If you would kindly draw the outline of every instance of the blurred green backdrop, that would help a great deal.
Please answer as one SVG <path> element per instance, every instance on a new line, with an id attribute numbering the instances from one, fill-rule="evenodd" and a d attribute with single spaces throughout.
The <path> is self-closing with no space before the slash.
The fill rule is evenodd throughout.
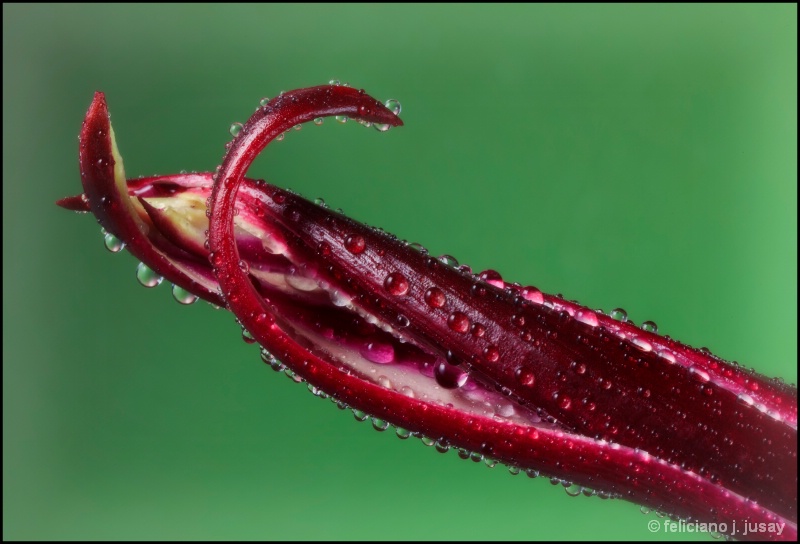
<path id="1" fill-rule="evenodd" d="M 12 539 L 179 538 L 308 539 L 447 539 L 672 538 L 677 535 L 651 534 L 637 505 L 569 496 L 547 483 L 480 467 L 373 430 L 260 364 L 256 348 L 244 344 L 230 315 L 203 304 L 183 308 L 172 301 L 167 285 L 147 291 L 134 281 L 135 259 L 105 252 L 95 220 L 56 209 L 53 200 L 79 191 L 76 136 L 94 90 L 105 90 L 129 176 L 213 168 L 221 161 L 230 123 L 245 120 L 263 96 L 339 78 L 382 99 L 399 98 L 406 127 L 382 135 L 353 124 L 312 126 L 272 146 L 250 172 L 346 210 L 350 215 L 468 263 L 599 308 L 625 307 L 636 322 L 653 318 L 666 334 L 796 383 L 797 327 L 797 6 L 253 6 L 3 6 L 3 536 Z"/>

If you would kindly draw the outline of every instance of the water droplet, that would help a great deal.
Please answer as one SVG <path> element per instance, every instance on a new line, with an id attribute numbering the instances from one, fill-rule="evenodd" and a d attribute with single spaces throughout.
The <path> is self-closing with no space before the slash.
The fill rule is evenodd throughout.
<path id="1" fill-rule="evenodd" d="M 323 198 L 322 198 L 319 197 L 314 199 L 314 204 L 316 204 L 318 206 L 325 208 L 327 208 L 327 206 Z"/>
<path id="2" fill-rule="evenodd" d="M 441 361 L 434 366 L 434 376 L 438 384 L 445 389 L 456 389 L 462 387 L 466 382 L 468 378 L 468 374 L 459 368 L 444 361 Z"/>
<path id="3" fill-rule="evenodd" d="M 333 79 L 329 81 L 329 85 L 337 86 L 341 85 L 341 84 L 340 80 L 336 79 Z"/>
<path id="4" fill-rule="evenodd" d="M 650 513 L 651 511 L 650 507 L 642 506 L 640 508 L 641 513 L 646 515 Z"/>
<path id="5" fill-rule="evenodd" d="M 423 436 L 419 438 L 424 445 L 429 447 L 434 445 L 435 441 L 429 437 Z"/>
<path id="6" fill-rule="evenodd" d="M 580 322 L 584 323 L 591 326 L 598 326 L 599 322 L 597 316 L 594 311 L 588 310 L 578 310 L 575 314 L 575 319 Z"/>
<path id="7" fill-rule="evenodd" d="M 372 418 L 372 422 L 373 428 L 377 431 L 382 432 L 386 430 L 389 426 L 389 423 L 384 420 L 377 418 Z"/>
<path id="8" fill-rule="evenodd" d="M 318 117 L 313 120 L 313 121 L 315 125 L 319 126 L 323 124 L 324 120 L 324 118 L 320 117 Z"/>
<path id="9" fill-rule="evenodd" d="M 470 320 L 464 313 L 460 312 L 454 312 L 448 316 L 447 323 L 449 328 L 454 331 L 461 334 L 465 333 L 469 330 L 470 326 Z"/>
<path id="10" fill-rule="evenodd" d="M 612 319 L 623 322 L 628 322 L 628 317 L 627 313 L 624 309 L 620 308 L 616 308 L 611 311 L 609 315 Z"/>
<path id="11" fill-rule="evenodd" d="M 144 287 L 151 288 L 158 286 L 164 279 L 143 263 L 139 263 L 137 267 L 136 276 L 139 283 Z"/>
<path id="12" fill-rule="evenodd" d="M 230 125 L 229 131 L 231 135 L 235 137 L 239 135 L 242 131 L 243 127 L 242 123 L 237 122 Z"/>
<path id="13" fill-rule="evenodd" d="M 491 269 L 487 269 L 479 274 L 479 279 L 494 286 L 503 289 L 505 285 L 500 274 L 496 271 Z"/>
<path id="14" fill-rule="evenodd" d="M 267 97 L 263 97 L 259 102 L 261 107 L 266 107 L 270 100 L 271 99 Z"/>
<path id="15" fill-rule="evenodd" d="M 177 285 L 173 285 L 172 294 L 174 299 L 181 304 L 188 305 L 192 304 L 197 301 L 199 297 L 192 293 Z"/>
<path id="16" fill-rule="evenodd" d="M 500 353 L 497 347 L 493 345 L 487 345 L 483 351 L 483 355 L 486 360 L 490 362 L 497 362 L 500 357 Z"/>
<path id="17" fill-rule="evenodd" d="M 456 258 L 450 255 L 442 255 L 437 259 L 440 259 L 438 260 L 446 265 L 453 267 L 457 267 L 459 263 L 458 262 Z"/>
<path id="18" fill-rule="evenodd" d="M 641 324 L 641 328 L 647 332 L 656 333 L 658 332 L 658 329 L 656 323 L 652 321 L 646 321 Z"/>
<path id="19" fill-rule="evenodd" d="M 285 133 L 282 133 L 275 137 L 275 139 L 276 141 L 280 141 L 284 140 L 285 136 Z"/>
<path id="20" fill-rule="evenodd" d="M 345 238 L 344 245 L 346 250 L 353 254 L 361 254 L 365 250 L 366 244 L 365 240 L 362 236 L 355 234 L 357 235 L 349 235 Z"/>
<path id="21" fill-rule="evenodd" d="M 391 129 L 391 125 L 387 123 L 386 124 L 382 123 L 373 123 L 373 128 L 380 132 L 385 132 Z"/>
<path id="22" fill-rule="evenodd" d="M 369 416 L 364 412 L 360 410 L 354 409 L 352 411 L 355 419 L 360 422 L 362 422 L 366 420 Z"/>
<path id="23" fill-rule="evenodd" d="M 526 469 L 525 472 L 528 477 L 534 479 L 532 478 L 537 478 L 539 475 L 539 471 L 534 469 Z"/>
<path id="24" fill-rule="evenodd" d="M 242 329 L 242 338 L 244 342 L 248 344 L 252 344 L 255 343 L 255 339 L 252 335 L 247 329 L 243 328 Z"/>
<path id="25" fill-rule="evenodd" d="M 518 475 L 520 472 L 520 468 L 515 466 L 508 466 L 508 472 L 512 475 Z"/>
<path id="26" fill-rule="evenodd" d="M 123 250 L 125 246 L 125 243 L 112 234 L 107 232 L 104 236 L 104 244 L 107 250 L 113 253 L 117 253 Z"/>
<path id="27" fill-rule="evenodd" d="M 392 112 L 396 116 L 400 114 L 402 109 L 401 103 L 395 99 L 388 99 L 384 104 L 386 108 Z"/>
<path id="28" fill-rule="evenodd" d="M 427 249 L 419 243 L 413 242 L 414 243 L 409 243 L 408 246 L 409 248 L 419 252 L 425 254 L 427 253 Z"/>
<path id="29" fill-rule="evenodd" d="M 397 437 L 404 440 L 409 438 L 411 436 L 411 432 L 407 430 L 400 427 L 396 427 L 396 433 Z"/>
<path id="30" fill-rule="evenodd" d="M 474 323 L 472 326 L 470 331 L 472 335 L 477 338 L 480 338 L 484 336 L 486 331 L 486 327 L 480 323 Z"/>
<path id="31" fill-rule="evenodd" d="M 348 121 L 348 117 L 343 115 L 339 115 L 335 116 L 336 121 L 343 124 L 347 122 Z"/>
<path id="32" fill-rule="evenodd" d="M 583 490 L 582 486 L 576 484 L 572 484 L 568 482 L 562 482 L 563 487 L 564 486 L 566 494 L 571 497 L 575 497 L 580 496 Z"/>
<path id="33" fill-rule="evenodd" d="M 292 128 L 296 131 L 300 131 L 302 129 L 302 125 L 300 124 L 296 125 Z"/>
<path id="34" fill-rule="evenodd" d="M 530 302 L 538 304 L 543 304 L 544 300 L 542 292 L 538 288 L 531 286 L 527 286 L 522 289 L 521 294 L 524 299 Z"/>
<path id="35" fill-rule="evenodd" d="M 384 285 L 385 289 L 392 295 L 397 296 L 403 296 L 407 294 L 409 289 L 409 284 L 407 279 L 400 272 L 392 272 L 385 278 Z"/>
<path id="36" fill-rule="evenodd" d="M 535 381 L 535 374 L 529 369 L 525 367 L 519 367 L 515 372 L 515 376 L 517 380 L 521 385 L 530 387 L 534 385 Z"/>
<path id="37" fill-rule="evenodd" d="M 390 343 L 376 342 L 370 342 L 360 350 L 361 355 L 365 357 L 369 361 L 380 364 L 387 364 L 394 361 L 395 357 L 394 347 Z"/>
<path id="38" fill-rule="evenodd" d="M 436 287 L 430 287 L 424 294 L 424 299 L 427 304 L 432 307 L 437 308 L 441 308 L 445 305 L 446 301 L 446 297 L 443 291 Z"/>
<path id="39" fill-rule="evenodd" d="M 513 324 L 520 327 L 524 326 L 525 322 L 525 317 L 520 314 L 516 314 L 512 316 L 511 320 Z"/>

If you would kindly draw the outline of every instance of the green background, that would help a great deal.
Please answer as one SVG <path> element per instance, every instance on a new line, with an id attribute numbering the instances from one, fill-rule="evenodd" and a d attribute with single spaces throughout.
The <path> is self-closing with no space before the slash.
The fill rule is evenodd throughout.
<path id="1" fill-rule="evenodd" d="M 167 285 L 145 291 L 134 280 L 135 259 L 105 252 L 95 220 L 55 208 L 54 199 L 79 192 L 77 134 L 94 90 L 105 90 L 128 176 L 212 169 L 221 161 L 230 123 L 245 120 L 264 96 L 337 78 L 403 104 L 405 127 L 382 135 L 352 123 L 306 127 L 264 153 L 250 173 L 345 209 L 349 215 L 472 265 L 607 310 L 622 305 L 637 323 L 652 318 L 666 334 L 795 383 L 797 354 L 797 6 L 240 6 L 3 6 L 3 536 L 11 539 L 146 538 L 241 538 L 466 539 L 653 538 L 637 505 L 569 496 L 546 481 L 509 476 L 501 466 L 491 470 L 373 430 L 262 365 L 256 348 L 242 343 L 232 316 L 202 303 L 186 308 L 173 302 Z"/>

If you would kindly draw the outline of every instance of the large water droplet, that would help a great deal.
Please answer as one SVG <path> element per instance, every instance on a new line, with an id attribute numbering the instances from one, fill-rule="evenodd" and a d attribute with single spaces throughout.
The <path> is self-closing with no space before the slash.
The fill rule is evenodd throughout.
<path id="1" fill-rule="evenodd" d="M 345 238 L 344 245 L 346 250 L 353 254 L 362 254 L 366 247 L 366 242 L 364 238 L 360 235 L 355 234 L 353 235 L 349 235 Z"/>
<path id="2" fill-rule="evenodd" d="M 646 331 L 648 332 L 657 333 L 658 329 L 656 323 L 652 321 L 646 321 L 641 324 L 641 328 Z"/>
<path id="3" fill-rule="evenodd" d="M 624 309 L 620 308 L 615 308 L 608 314 L 612 319 L 623 322 L 628 322 L 628 314 Z"/>
<path id="4" fill-rule="evenodd" d="M 385 278 L 384 285 L 385 289 L 392 295 L 397 296 L 403 296 L 407 294 L 409 289 L 409 284 L 404 275 L 398 272 L 392 272 Z"/>
<path id="5" fill-rule="evenodd" d="M 181 304 L 188 305 L 192 304 L 198 300 L 198 296 L 188 291 L 177 285 L 173 285 L 172 292 L 174 299 Z"/>
<path id="6" fill-rule="evenodd" d="M 438 384 L 445 389 L 456 389 L 462 387 L 466 382 L 468 378 L 468 374 L 459 368 L 444 361 L 439 361 L 434 368 L 434 376 Z"/>
<path id="7" fill-rule="evenodd" d="M 104 238 L 104 244 L 107 250 L 113 253 L 117 253 L 123 250 L 126 244 L 111 233 L 105 233 Z"/>
<path id="8" fill-rule="evenodd" d="M 535 381 L 535 374 L 529 369 L 525 367 L 519 367 L 515 372 L 515 376 L 517 380 L 521 385 L 530 387 L 534 385 Z"/>
<path id="9" fill-rule="evenodd" d="M 521 294 L 524 299 L 530 302 L 538 304 L 543 304 L 544 300 L 542 292 L 538 288 L 531 286 L 527 286 L 522 289 Z"/>
<path id="10" fill-rule="evenodd" d="M 143 263 L 139 263 L 137 267 L 136 276 L 139 283 L 144 287 L 151 288 L 158 286 L 164 279 Z"/>
<path id="11" fill-rule="evenodd" d="M 402 109 L 401 103 L 395 99 L 388 99 L 384 104 L 386 108 L 392 112 L 396 116 L 400 114 Z"/>
<path id="12" fill-rule="evenodd" d="M 339 115 L 335 116 L 336 121 L 343 124 L 347 122 L 348 121 L 348 117 L 343 115 Z"/>
<path id="13" fill-rule="evenodd" d="M 322 117 L 318 117 L 313 120 L 314 124 L 318 126 L 323 124 L 324 120 Z"/>
<path id="14" fill-rule="evenodd" d="M 443 291 L 436 287 L 430 287 L 424 294 L 424 299 L 427 304 L 432 307 L 437 308 L 441 308 L 445 305 L 446 301 L 446 297 Z"/>
<path id="15" fill-rule="evenodd" d="M 449 266 L 454 267 L 458 266 L 458 262 L 456 258 L 450 255 L 441 255 L 438 259 L 439 259 L 439 261 Z"/>
<path id="16" fill-rule="evenodd" d="M 230 125 L 229 131 L 231 135 L 235 137 L 239 135 L 242 131 L 243 127 L 242 123 L 237 122 Z"/>
<path id="17" fill-rule="evenodd" d="M 384 420 L 377 418 L 372 418 L 372 424 L 374 429 L 380 432 L 384 431 L 389 427 L 389 423 Z"/>
<path id="18" fill-rule="evenodd" d="M 271 99 L 267 97 L 263 97 L 259 102 L 261 107 L 266 107 L 270 100 Z"/>
<path id="19" fill-rule="evenodd" d="M 502 289 L 505 286 L 501 275 L 496 271 L 491 269 L 487 269 L 479 274 L 479 279 L 494 286 Z"/>
<path id="20" fill-rule="evenodd" d="M 454 312 L 448 316 L 447 323 L 449 328 L 454 331 L 461 334 L 465 333 L 469 330 L 470 326 L 470 320 L 464 313 L 460 312 Z"/>
<path id="21" fill-rule="evenodd" d="M 360 351 L 361 355 L 365 357 L 369 361 L 380 364 L 387 364 L 393 362 L 395 357 L 394 347 L 389 343 L 378 342 L 374 341 L 366 344 Z"/>

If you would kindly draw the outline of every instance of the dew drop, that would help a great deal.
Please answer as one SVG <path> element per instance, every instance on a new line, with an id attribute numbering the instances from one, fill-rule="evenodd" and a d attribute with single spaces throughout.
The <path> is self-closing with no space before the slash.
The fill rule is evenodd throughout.
<path id="1" fill-rule="evenodd" d="M 427 253 L 427 249 L 419 243 L 414 242 L 408 244 L 408 247 L 413 250 L 417 251 L 424 254 Z"/>
<path id="2" fill-rule="evenodd" d="M 409 326 L 410 325 L 410 321 L 408 317 L 402 314 L 398 314 L 395 319 L 395 322 L 398 328 L 405 328 Z"/>
<path id="3" fill-rule="evenodd" d="M 394 361 L 395 357 L 394 347 L 390 343 L 376 342 L 368 342 L 360 351 L 361 355 L 365 357 L 369 361 L 380 364 L 387 364 Z"/>
<path id="4" fill-rule="evenodd" d="M 389 423 L 384 420 L 377 418 L 372 418 L 372 422 L 373 428 L 377 431 L 382 432 L 386 430 L 389 426 Z"/>
<path id="5" fill-rule="evenodd" d="M 107 232 L 104 236 L 104 244 L 107 250 L 113 253 L 117 253 L 123 250 L 125 246 L 125 243 L 112 234 Z"/>
<path id="6" fill-rule="evenodd" d="M 451 447 L 443 441 L 441 440 L 437 440 L 434 446 L 438 453 L 447 453 Z"/>
<path id="7" fill-rule="evenodd" d="M 564 486 L 566 494 L 571 497 L 576 497 L 582 494 L 583 489 L 581 485 L 574 484 L 567 482 L 562 482 L 563 487 Z"/>
<path id="8" fill-rule="evenodd" d="M 332 79 L 329 81 L 329 85 L 336 86 L 340 86 L 341 84 L 340 80 L 336 79 Z"/>
<path id="9" fill-rule="evenodd" d="M 468 378 L 468 374 L 459 368 L 444 361 L 441 361 L 434 366 L 434 376 L 438 384 L 445 389 L 456 389 L 462 387 L 466 382 Z"/>
<path id="10" fill-rule="evenodd" d="M 512 475 L 518 475 L 520 472 L 520 468 L 515 466 L 508 466 L 508 472 Z"/>
<path id="11" fill-rule="evenodd" d="M 392 112 L 396 116 L 400 114 L 402 109 L 401 103 L 395 99 L 388 99 L 384 104 L 386 108 Z"/>
<path id="12" fill-rule="evenodd" d="M 396 433 L 397 437 L 404 440 L 409 438 L 411 436 L 411 432 L 403 428 L 399 427 L 396 428 Z"/>
<path id="13" fill-rule="evenodd" d="M 335 116 L 336 121 L 343 124 L 347 122 L 348 121 L 348 117 L 343 115 L 339 115 Z"/>
<path id="14" fill-rule="evenodd" d="M 531 302 L 538 304 L 543 304 L 544 300 L 542 292 L 538 288 L 531 286 L 527 286 L 522 289 L 521 294 L 524 299 Z"/>
<path id="15" fill-rule="evenodd" d="M 242 338 L 244 342 L 248 344 L 252 344 L 255 343 L 255 339 L 252 335 L 247 329 L 243 328 L 242 329 Z"/>
<path id="16" fill-rule="evenodd" d="M 483 351 L 483 355 L 486 360 L 490 362 L 497 362 L 500 357 L 500 353 L 497 347 L 493 345 L 487 345 Z"/>
<path id="17" fill-rule="evenodd" d="M 470 331 L 473 337 L 480 338 L 484 336 L 486 331 L 486 327 L 480 323 L 474 323 L 472 326 Z"/>
<path id="18" fill-rule="evenodd" d="M 457 267 L 459 263 L 458 263 L 457 259 L 450 255 L 442 255 L 437 259 L 440 259 L 438 260 L 446 265 L 453 267 Z"/>
<path id="19" fill-rule="evenodd" d="M 594 311 L 588 310 L 578 310 L 575 314 L 575 319 L 580 322 L 584 323 L 591 326 L 598 326 L 599 322 L 597 316 Z"/>
<path id="20" fill-rule="evenodd" d="M 136 276 L 139 283 L 144 287 L 151 288 L 158 286 L 164 279 L 143 263 L 139 263 L 137 267 Z"/>
<path id="21" fill-rule="evenodd" d="M 324 199 L 319 197 L 314 199 L 314 204 L 316 204 L 318 206 L 325 208 L 327 208 L 327 206 Z"/>
<path id="22" fill-rule="evenodd" d="M 313 120 L 313 121 L 315 125 L 319 126 L 323 124 L 324 120 L 324 118 L 320 117 L 318 117 Z"/>
<path id="23" fill-rule="evenodd" d="M 237 122 L 232 124 L 229 128 L 229 132 L 230 132 L 232 136 L 236 137 L 240 134 L 243 128 L 242 122 L 241 124 Z"/>
<path id="24" fill-rule="evenodd" d="M 430 306 L 434 308 L 441 308 L 445 305 L 446 301 L 446 297 L 443 291 L 436 287 L 430 287 L 424 294 L 424 299 L 426 303 Z"/>
<path id="25" fill-rule="evenodd" d="M 525 367 L 519 367 L 515 372 L 515 376 L 517 380 L 521 385 L 529 387 L 533 386 L 535 382 L 535 376 L 533 372 L 529 369 Z"/>
<path id="26" fill-rule="evenodd" d="M 188 305 L 192 304 L 198 300 L 198 296 L 188 291 L 177 285 L 173 285 L 172 294 L 175 300 L 181 304 Z"/>
<path id="27" fill-rule="evenodd" d="M 384 285 L 385 289 L 392 295 L 397 296 L 403 296 L 407 294 L 409 289 L 409 284 L 407 279 L 400 272 L 392 272 L 385 278 Z"/>
<path id="28" fill-rule="evenodd" d="M 366 420 L 369 416 L 364 412 L 360 410 L 354 409 L 352 409 L 353 414 L 355 419 L 360 422 L 362 422 Z"/>
<path id="29" fill-rule="evenodd" d="M 611 311 L 609 315 L 612 319 L 623 322 L 628 322 L 628 317 L 627 313 L 624 309 L 620 308 L 616 308 Z"/>
<path id="30" fill-rule="evenodd" d="M 366 247 L 366 240 L 361 236 L 356 234 L 354 235 L 349 235 L 345 238 L 344 245 L 346 250 L 353 254 L 359 254 L 363 253 Z"/>
<path id="31" fill-rule="evenodd" d="M 494 286 L 503 289 L 505 285 L 500 274 L 496 271 L 491 269 L 487 269 L 479 274 L 479 279 Z"/>
<path id="32" fill-rule="evenodd" d="M 656 323 L 652 321 L 646 321 L 641 324 L 641 328 L 647 332 L 656 333 L 658 332 L 658 329 Z"/>
<path id="33" fill-rule="evenodd" d="M 271 99 L 267 97 L 263 97 L 259 102 L 261 107 L 266 107 L 270 100 Z"/>
<path id="34" fill-rule="evenodd" d="M 454 331 L 461 334 L 465 333 L 469 330 L 470 326 L 470 320 L 464 313 L 460 312 L 454 312 L 448 316 L 447 323 L 449 328 Z"/>

